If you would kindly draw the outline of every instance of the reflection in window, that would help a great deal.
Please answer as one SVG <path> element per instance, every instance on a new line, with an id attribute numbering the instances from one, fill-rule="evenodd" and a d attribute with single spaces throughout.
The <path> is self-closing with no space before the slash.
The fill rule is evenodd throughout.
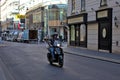
<path id="1" fill-rule="evenodd" d="M 80 27 L 80 41 L 85 41 L 86 35 L 86 27 L 83 23 Z"/>
<path id="2" fill-rule="evenodd" d="M 85 11 L 85 0 L 81 0 L 81 11 Z"/>
<path id="3" fill-rule="evenodd" d="M 76 31 L 76 36 L 79 37 L 79 33 L 80 32 Z"/>
<path id="4" fill-rule="evenodd" d="M 107 0 L 101 0 L 100 5 L 101 6 L 106 6 L 107 4 Z"/>
<path id="5" fill-rule="evenodd" d="M 75 11 L 75 0 L 72 0 L 72 13 L 76 12 Z"/>
<path id="6" fill-rule="evenodd" d="M 66 14 L 64 9 L 50 9 L 49 12 L 49 20 L 65 20 L 66 18 Z"/>
<path id="7" fill-rule="evenodd" d="M 71 41 L 75 41 L 75 28 L 73 24 L 71 27 Z"/>
<path id="8" fill-rule="evenodd" d="M 50 9 L 49 12 L 49 20 L 59 20 L 59 11 L 56 9 Z"/>

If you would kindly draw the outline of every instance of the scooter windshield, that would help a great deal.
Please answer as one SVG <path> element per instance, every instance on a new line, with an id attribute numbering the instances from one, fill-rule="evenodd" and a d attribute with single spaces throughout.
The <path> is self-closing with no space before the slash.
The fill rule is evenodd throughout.
<path id="1" fill-rule="evenodd" d="M 54 42 L 54 46 L 58 46 L 59 47 L 61 43 L 60 42 L 59 40 L 55 40 Z"/>

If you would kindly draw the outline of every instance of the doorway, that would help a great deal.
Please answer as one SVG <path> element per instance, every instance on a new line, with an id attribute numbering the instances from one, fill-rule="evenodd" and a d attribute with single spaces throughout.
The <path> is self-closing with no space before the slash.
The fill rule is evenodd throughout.
<path id="1" fill-rule="evenodd" d="M 99 23 L 99 38 L 98 42 L 99 40 L 98 44 L 98 48 L 104 50 L 109 50 L 111 53 L 111 48 L 112 42 L 111 44 L 112 39 L 111 41 L 112 37 L 112 34 L 111 36 L 112 31 L 111 28 L 110 23 L 106 21 L 107 22 L 103 21 Z"/>

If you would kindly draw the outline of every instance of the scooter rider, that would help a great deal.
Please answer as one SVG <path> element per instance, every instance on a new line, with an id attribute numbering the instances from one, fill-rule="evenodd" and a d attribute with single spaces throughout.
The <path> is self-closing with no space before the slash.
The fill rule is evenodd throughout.
<path id="1" fill-rule="evenodd" d="M 57 41 L 58 41 L 57 35 L 53 35 L 51 40 L 50 41 L 51 47 L 50 45 L 49 50 L 52 56 L 52 59 L 55 60 L 55 49 L 57 45 Z"/>

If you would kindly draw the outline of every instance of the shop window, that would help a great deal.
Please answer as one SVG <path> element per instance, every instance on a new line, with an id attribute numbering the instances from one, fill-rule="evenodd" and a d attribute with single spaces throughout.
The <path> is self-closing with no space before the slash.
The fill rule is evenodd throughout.
<path id="1" fill-rule="evenodd" d="M 100 4 L 101 8 L 103 6 L 107 6 L 107 0 L 101 0 Z"/>
<path id="2" fill-rule="evenodd" d="M 80 41 L 85 41 L 86 37 L 86 27 L 83 23 L 80 27 Z"/>
<path id="3" fill-rule="evenodd" d="M 85 11 L 85 0 L 81 0 L 81 11 Z"/>
<path id="4" fill-rule="evenodd" d="M 75 41 L 75 26 L 73 24 L 71 27 L 71 41 Z"/>
<path id="5" fill-rule="evenodd" d="M 75 13 L 75 0 L 72 0 L 72 13 Z"/>

